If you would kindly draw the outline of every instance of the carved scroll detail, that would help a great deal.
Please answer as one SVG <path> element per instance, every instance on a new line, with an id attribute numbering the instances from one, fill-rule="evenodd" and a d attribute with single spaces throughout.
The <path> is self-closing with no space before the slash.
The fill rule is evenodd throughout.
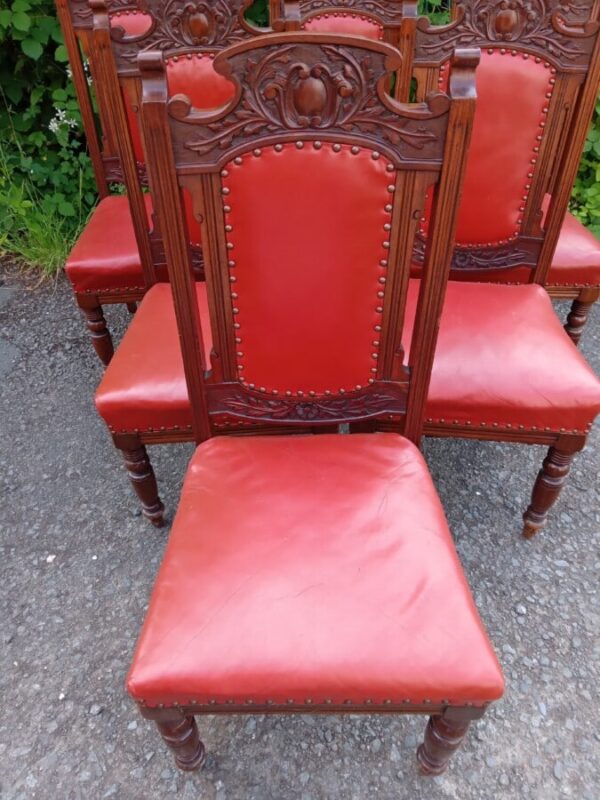
<path id="1" fill-rule="evenodd" d="M 373 91 L 378 79 L 387 73 L 383 54 L 336 46 L 324 46 L 318 50 L 295 44 L 261 48 L 257 56 L 240 53 L 230 58 L 227 65 L 240 84 L 241 97 L 228 114 L 211 122 L 202 116 L 194 116 L 192 106 L 181 96 L 176 96 L 169 102 L 169 112 L 176 120 L 197 125 L 197 135 L 183 143 L 183 148 L 200 156 L 208 155 L 217 150 L 230 148 L 245 136 L 263 132 L 265 136 L 280 131 L 301 132 L 305 130 L 347 134 L 360 133 L 372 139 L 407 151 L 408 157 L 441 158 L 439 133 L 432 129 L 431 117 L 436 115 L 424 109 L 421 118 L 395 113 L 384 105 Z M 440 114 L 446 109 L 447 99 L 438 97 Z M 419 121 L 425 117 L 429 119 L 427 127 Z"/>
<path id="2" fill-rule="evenodd" d="M 243 23 L 243 11 L 250 0 L 233 2 L 226 0 L 147 0 L 140 9 L 151 16 L 152 22 L 147 32 L 135 38 L 126 37 L 124 31 L 116 25 L 112 30 L 115 54 L 119 65 L 135 68 L 138 53 L 151 50 L 167 51 L 174 49 L 198 47 L 207 48 L 215 47 L 220 49 L 243 39 L 249 35 Z"/>
<path id="3" fill-rule="evenodd" d="M 416 62 L 438 62 L 447 59 L 455 47 L 498 45 L 515 46 L 543 56 L 566 69 L 586 68 L 598 25 L 592 22 L 581 27 L 581 6 L 571 2 L 557 2 L 553 0 L 475 0 L 471 2 L 458 4 L 456 20 L 445 26 L 432 26 L 424 16 L 418 21 L 416 39 Z M 568 25 L 569 14 L 575 17 L 575 26 Z"/>
<path id="4" fill-rule="evenodd" d="M 398 410 L 398 395 L 375 392 L 336 398 L 327 397 L 325 401 L 276 398 L 251 394 L 246 392 L 223 397 L 213 413 L 222 413 L 226 411 L 241 417 L 256 419 L 266 419 L 278 421 L 297 421 L 308 422 L 319 419 L 321 421 L 370 417 L 394 409 Z"/>

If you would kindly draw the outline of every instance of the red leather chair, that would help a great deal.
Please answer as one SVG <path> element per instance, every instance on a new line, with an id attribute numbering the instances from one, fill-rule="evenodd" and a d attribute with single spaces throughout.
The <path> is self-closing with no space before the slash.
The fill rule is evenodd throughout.
<path id="1" fill-rule="evenodd" d="M 534 9 L 521 7 L 509 10 L 501 0 L 472 0 L 455 4 L 452 23 L 435 27 L 423 16 L 415 24 L 413 37 L 414 69 L 419 97 L 444 84 L 445 64 L 455 42 L 482 48 L 482 65 L 477 78 L 479 100 L 451 278 L 461 280 L 543 284 L 552 297 L 574 299 L 565 329 L 577 345 L 591 307 L 600 295 L 600 243 L 568 210 L 568 203 L 597 96 L 598 78 L 591 74 L 597 61 L 599 12 L 592 2 L 568 9 L 558 0 L 548 0 Z M 514 95 L 515 86 L 524 88 L 518 99 Z"/>
<path id="2" fill-rule="evenodd" d="M 155 282 L 167 280 L 162 244 L 153 219 L 151 195 L 143 193 L 146 180 L 144 151 L 136 115 L 138 88 L 138 79 L 131 67 L 131 57 L 117 77 L 109 60 L 108 31 L 121 42 L 130 55 L 142 49 L 155 32 L 156 21 L 135 2 L 115 5 L 108 18 L 109 3 L 98 2 L 89 4 L 86 0 L 56 0 L 68 50 L 91 153 L 96 172 L 103 179 L 99 182 L 101 199 L 67 261 L 64 268 L 73 286 L 77 303 L 84 313 L 96 352 L 106 365 L 115 351 L 102 309 L 105 304 L 124 303 L 134 312 L 136 303 Z M 227 42 L 212 41 L 209 55 L 202 39 L 192 49 L 187 32 L 168 27 L 163 47 L 168 44 L 175 66 L 178 51 L 194 52 L 195 100 L 204 107 L 218 105 L 226 99 L 229 85 L 212 71 L 211 62 L 215 49 Z M 104 146 L 100 148 L 86 79 L 82 67 L 80 45 L 89 56 L 96 92 Z M 190 212 L 190 228 L 198 278 L 203 276 L 199 231 Z M 97 36 L 95 49 L 91 37 L 93 19 L 92 6 L 96 14 L 107 21 L 107 35 L 104 42 Z M 238 0 L 229 6 L 232 17 L 241 16 L 252 0 Z M 125 183 L 128 196 L 107 194 L 109 183 Z M 170 71 L 175 91 L 184 71 L 175 67 Z M 206 20 L 210 29 L 215 17 Z M 220 24 L 227 21 L 221 13 Z M 210 36 L 218 32 L 211 29 Z"/>
<path id="3" fill-rule="evenodd" d="M 222 713 L 367 712 L 425 713 L 431 717 L 417 758 L 424 773 L 440 774 L 469 726 L 504 689 L 501 671 L 478 617 L 427 469 L 414 443 L 398 434 L 214 437 L 211 418 L 287 421 L 300 431 L 398 412 L 406 435 L 418 439 L 450 254 L 457 195 L 473 109 L 472 54 L 457 66 L 452 103 L 442 97 L 415 108 L 384 99 L 385 81 L 398 63 L 393 47 L 359 38 L 300 33 L 264 37 L 233 46 L 215 58 L 215 68 L 235 80 L 238 92 L 227 110 L 204 115 L 179 96 L 168 103 L 167 84 L 159 53 L 145 55 L 144 110 L 150 172 L 161 176 L 157 206 L 162 225 L 189 388 L 194 434 L 201 442 L 189 466 L 177 515 L 128 678 L 128 688 L 144 716 L 155 720 L 179 767 L 192 771 L 205 761 L 194 715 Z M 435 180 L 436 205 L 408 372 L 398 355 L 415 220 L 430 181 Z M 202 212 L 209 302 L 214 338 L 210 361 L 205 356 L 180 194 L 185 186 Z M 422 151 L 415 147 L 424 132 L 429 143 Z"/>

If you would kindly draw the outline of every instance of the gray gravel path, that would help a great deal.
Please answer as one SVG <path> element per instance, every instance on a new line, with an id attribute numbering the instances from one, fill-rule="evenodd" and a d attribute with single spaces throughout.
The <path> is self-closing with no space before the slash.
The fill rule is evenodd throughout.
<path id="1" fill-rule="evenodd" d="M 458 550 L 481 612 L 505 669 L 508 685 L 505 699 L 474 729 L 446 775 L 433 780 L 418 777 L 413 752 L 424 727 L 424 718 L 332 717 L 210 717 L 199 721 L 209 756 L 204 772 L 189 777 L 177 771 L 151 724 L 143 721 L 124 692 L 123 681 L 167 535 L 144 522 L 103 423 L 95 413 L 92 396 L 101 372 L 65 281 L 32 290 L 10 275 L 0 289 L 0 520 L 2 555 L 0 563 L 0 797 L 6 800 L 21 798 L 152 800 L 171 796 L 223 800 L 419 799 L 566 798 L 600 799 L 598 588 L 600 523 L 599 483 L 600 439 L 597 425 L 544 534 L 532 543 L 519 538 L 520 517 L 543 452 L 540 448 L 457 441 L 427 441 L 425 451 L 456 537 Z M 166 506 L 173 512 L 191 446 L 163 446 L 151 450 Z M 596 311 L 582 348 L 600 372 L 600 314 Z M 115 331 L 122 331 L 128 313 L 113 307 L 106 314 Z"/>

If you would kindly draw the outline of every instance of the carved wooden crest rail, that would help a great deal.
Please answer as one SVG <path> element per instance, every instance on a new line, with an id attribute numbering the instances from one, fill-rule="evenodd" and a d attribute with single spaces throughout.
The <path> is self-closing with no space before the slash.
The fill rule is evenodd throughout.
<path id="1" fill-rule="evenodd" d="M 455 47 L 477 46 L 482 47 L 517 47 L 521 51 L 542 57 L 566 71 L 586 71 L 594 44 L 594 36 L 598 29 L 598 22 L 580 23 L 586 5 L 591 12 L 592 3 L 558 2 L 554 0 L 473 0 L 457 4 L 455 20 L 446 26 L 433 26 L 426 17 L 421 17 L 417 23 L 415 61 L 421 64 L 439 64 L 448 59 Z"/>
<path id="2" fill-rule="evenodd" d="M 297 44 L 287 45 L 279 42 L 256 49 L 248 56 L 245 51 L 231 51 L 214 59 L 215 70 L 232 79 L 237 85 L 236 95 L 227 109 L 216 112 L 196 111 L 184 96 L 175 96 L 168 102 L 170 116 L 193 131 L 174 138 L 178 164 L 213 164 L 218 162 L 221 152 L 242 144 L 246 135 L 260 133 L 268 144 L 270 135 L 284 131 L 292 138 L 300 133 L 314 139 L 321 135 L 343 142 L 359 135 L 381 150 L 397 165 L 403 161 L 414 164 L 426 160 L 429 168 L 442 159 L 442 144 L 448 100 L 443 94 L 432 98 L 430 103 L 411 108 L 395 104 L 385 93 L 383 84 L 386 76 L 397 68 L 400 56 L 390 58 L 380 52 L 344 47 L 342 36 L 339 44 L 316 49 Z M 377 95 L 373 93 L 373 86 L 378 86 Z M 434 119 L 440 120 L 436 130 Z M 421 124 L 427 118 L 428 126 Z"/>

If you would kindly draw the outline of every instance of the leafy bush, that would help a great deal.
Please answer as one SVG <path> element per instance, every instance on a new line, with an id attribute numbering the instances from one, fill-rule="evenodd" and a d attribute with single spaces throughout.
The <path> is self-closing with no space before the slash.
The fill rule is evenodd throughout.
<path id="1" fill-rule="evenodd" d="M 600 239 L 600 99 L 597 103 L 591 128 L 586 141 L 582 158 L 572 197 L 571 206 L 573 213 Z"/>
<path id="2" fill-rule="evenodd" d="M 27 263 L 41 263 L 50 270 L 59 266 L 96 199 L 94 178 L 86 151 L 78 106 L 68 67 L 67 56 L 52 0 L 14 0 L 10 6 L 0 10 L 0 153 L 0 248 L 19 255 Z M 48 249 L 44 253 L 44 240 Z"/>

